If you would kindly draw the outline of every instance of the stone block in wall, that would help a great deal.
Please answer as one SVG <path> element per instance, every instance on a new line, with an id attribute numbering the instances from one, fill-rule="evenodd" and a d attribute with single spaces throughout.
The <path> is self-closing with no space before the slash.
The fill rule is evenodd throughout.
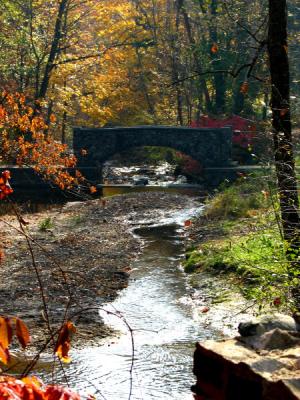
<path id="1" fill-rule="evenodd" d="M 223 341 L 207 341 L 203 343 L 198 343 L 196 349 L 194 356 L 194 373 L 197 378 L 197 382 L 192 388 L 196 400 L 293 400 L 300 399 L 300 368 L 299 364 L 300 356 L 300 347 L 295 347 L 285 350 L 274 350 L 260 354 L 235 339 L 231 339 Z"/>

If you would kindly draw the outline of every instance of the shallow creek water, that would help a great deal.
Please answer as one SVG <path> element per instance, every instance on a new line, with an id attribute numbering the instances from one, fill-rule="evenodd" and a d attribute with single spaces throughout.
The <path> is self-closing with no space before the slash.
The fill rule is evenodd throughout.
<path id="1" fill-rule="evenodd" d="M 101 313 L 106 323 L 121 332 L 120 336 L 99 347 L 87 348 L 74 352 L 72 364 L 65 370 L 71 387 L 74 387 L 82 393 L 97 393 L 97 397 L 110 400 L 128 399 L 132 384 L 131 399 L 170 399 L 187 400 L 193 398 L 190 388 L 194 381 L 192 373 L 192 356 L 196 341 L 205 338 L 217 338 L 220 332 L 202 327 L 196 316 L 196 311 L 192 304 L 185 274 L 180 267 L 184 254 L 184 232 L 183 221 L 196 212 L 196 209 L 188 209 L 177 213 L 151 226 L 143 226 L 133 232 L 143 240 L 143 251 L 133 265 L 133 271 L 128 287 L 124 289 L 113 303 L 105 305 L 105 309 L 123 316 L 133 331 L 134 352 L 132 348 L 131 334 L 121 319 L 102 311 Z M 132 358 L 133 360 L 133 369 L 131 372 Z"/>

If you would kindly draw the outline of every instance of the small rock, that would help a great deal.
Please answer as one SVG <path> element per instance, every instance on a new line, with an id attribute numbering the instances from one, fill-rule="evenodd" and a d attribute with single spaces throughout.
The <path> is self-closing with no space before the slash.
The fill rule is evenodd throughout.
<path id="1" fill-rule="evenodd" d="M 257 350 L 282 350 L 287 349 L 300 344 L 300 337 L 295 336 L 287 331 L 276 328 L 276 329 L 267 332 L 261 335 L 252 336 L 244 337 L 239 338 L 239 340 Z M 297 335 L 297 333 L 294 334 Z"/>

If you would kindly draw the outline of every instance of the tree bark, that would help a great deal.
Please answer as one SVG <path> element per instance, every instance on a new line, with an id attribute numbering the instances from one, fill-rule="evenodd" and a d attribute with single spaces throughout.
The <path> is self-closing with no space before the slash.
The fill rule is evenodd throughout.
<path id="1" fill-rule="evenodd" d="M 201 62 L 198 55 L 196 53 L 196 42 L 193 35 L 190 20 L 190 18 L 184 6 L 184 0 L 179 0 L 178 3 L 178 7 L 181 11 L 183 16 L 185 29 L 187 34 L 188 39 L 191 46 L 195 65 L 199 74 L 203 73 L 203 70 Z M 201 80 L 200 78 L 200 85 L 205 98 L 206 109 L 209 113 L 212 109 L 210 95 L 207 87 L 206 80 L 202 78 Z M 199 102 L 201 98 L 200 92 L 198 95 Z"/>
<path id="2" fill-rule="evenodd" d="M 50 50 L 49 56 L 46 64 L 44 73 L 43 77 L 38 94 L 38 99 L 44 99 L 46 96 L 50 80 L 51 73 L 54 67 L 55 61 L 60 50 L 60 42 L 62 34 L 63 17 L 67 9 L 68 1 L 70 0 L 61 0 L 59 4 L 58 12 L 55 25 L 54 33 Z"/>
<path id="3" fill-rule="evenodd" d="M 287 10 L 286 0 L 269 0 L 269 17 L 268 50 L 269 56 L 272 90 L 271 97 L 272 119 L 275 161 L 279 192 L 284 236 L 287 241 L 292 242 L 299 237 L 300 220 L 298 212 L 299 204 L 297 190 L 297 185 L 294 164 L 291 123 L 290 106 L 290 97 L 289 82 L 290 78 L 289 71 L 289 64 L 287 50 Z"/>
<path id="4" fill-rule="evenodd" d="M 282 224 L 283 234 L 285 240 L 289 245 L 287 254 L 291 261 L 299 258 L 300 238 L 299 202 L 297 188 L 297 183 L 294 165 L 291 118 L 290 111 L 290 79 L 288 53 L 287 32 L 287 4 L 286 0 L 269 0 L 269 19 L 268 48 L 272 88 L 271 95 L 272 121 L 273 133 L 274 153 Z M 299 276 L 299 262 L 292 261 L 290 270 L 292 276 Z M 298 285 L 293 291 L 297 307 L 300 307 L 300 289 Z"/>
<path id="5" fill-rule="evenodd" d="M 223 73 L 216 72 L 214 75 L 215 91 L 215 111 L 217 114 L 225 112 L 225 98 L 226 86 L 225 77 Z M 217 18 L 218 0 L 212 0 L 211 5 L 211 14 L 212 18 L 210 32 L 211 45 L 216 44 L 218 45 L 218 32 L 217 28 L 216 21 L 212 21 Z M 214 70 L 217 71 L 222 69 L 222 60 L 219 54 L 211 52 L 211 56 Z"/>

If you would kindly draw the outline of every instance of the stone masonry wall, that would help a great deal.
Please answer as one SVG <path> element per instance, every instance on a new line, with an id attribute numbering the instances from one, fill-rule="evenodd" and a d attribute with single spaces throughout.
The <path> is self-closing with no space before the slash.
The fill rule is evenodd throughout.
<path id="1" fill-rule="evenodd" d="M 200 129 L 176 127 L 154 126 L 143 126 L 139 127 L 90 129 L 92 128 L 74 128 L 73 148 L 79 161 L 78 167 L 101 167 L 101 165 L 115 154 L 132 147 L 151 146 L 171 147 L 188 155 L 200 162 L 203 167 L 220 167 L 228 165 L 231 158 L 232 136 L 231 128 L 206 128 Z M 82 148 L 88 152 L 86 156 L 82 156 Z"/>

